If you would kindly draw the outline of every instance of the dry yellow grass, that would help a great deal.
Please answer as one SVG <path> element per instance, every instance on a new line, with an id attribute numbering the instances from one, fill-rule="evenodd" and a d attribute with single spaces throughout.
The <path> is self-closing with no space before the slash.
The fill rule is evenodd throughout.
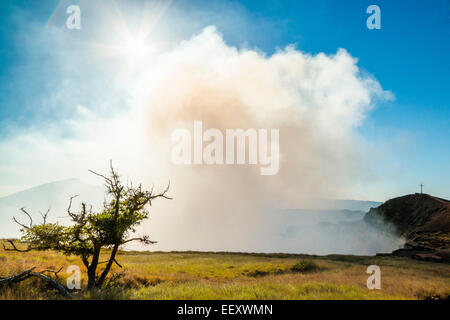
<path id="1" fill-rule="evenodd" d="M 120 252 L 118 259 L 124 268 L 114 267 L 113 273 L 120 274 L 104 289 L 90 292 L 82 291 L 77 294 L 77 299 L 414 299 L 430 296 L 447 297 L 450 293 L 450 264 L 424 262 L 396 257 L 369 257 L 333 255 L 320 257 L 316 256 L 273 254 L 206 253 L 186 252 L 176 253 Z M 34 266 L 39 270 L 64 268 L 60 274 L 60 281 L 64 283 L 67 276 L 65 270 L 70 265 L 78 265 L 85 272 L 78 257 L 69 257 L 53 252 L 32 252 L 24 253 L 5 251 L 0 247 L 0 276 L 10 275 Z M 57 294 L 47 288 L 37 279 L 30 279 L 18 285 L 0 289 L 0 299 L 45 299 L 60 298 Z M 378 265 L 381 269 L 381 290 L 368 290 L 366 286 L 367 277 L 366 270 L 368 265 Z M 291 268 L 298 262 L 305 259 L 311 260 L 318 268 L 304 273 L 294 272 Z M 82 286 L 86 284 L 86 274 L 82 274 Z"/>

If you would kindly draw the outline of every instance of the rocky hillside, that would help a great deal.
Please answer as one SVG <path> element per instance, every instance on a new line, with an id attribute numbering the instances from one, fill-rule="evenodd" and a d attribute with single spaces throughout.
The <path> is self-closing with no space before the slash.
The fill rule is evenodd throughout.
<path id="1" fill-rule="evenodd" d="M 436 249 L 450 249 L 450 201 L 432 196 L 427 194 L 417 194 L 417 193 L 392 199 L 388 201 L 376 208 L 372 208 L 365 216 L 363 220 L 373 225 L 382 225 L 386 228 L 386 224 L 400 235 L 411 241 Z"/>

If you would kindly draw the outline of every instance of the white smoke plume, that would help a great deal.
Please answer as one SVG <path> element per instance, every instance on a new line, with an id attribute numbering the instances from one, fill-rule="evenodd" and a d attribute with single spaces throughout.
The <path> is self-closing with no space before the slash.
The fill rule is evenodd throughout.
<path id="1" fill-rule="evenodd" d="M 162 224 L 154 230 L 161 239 L 162 247 L 171 248 L 214 250 L 282 251 L 287 247 L 302 251 L 302 239 L 272 239 L 280 230 L 274 230 L 272 209 L 282 207 L 306 207 L 319 198 L 331 198 L 339 195 L 339 190 L 347 187 L 363 172 L 366 159 L 361 154 L 364 144 L 355 131 L 372 107 L 375 99 L 390 97 L 372 77 L 360 75 L 355 59 L 342 49 L 332 56 L 321 54 L 312 56 L 290 47 L 268 57 L 254 50 L 239 49 L 226 45 L 214 27 L 207 27 L 201 34 L 181 43 L 177 48 L 160 56 L 157 61 L 142 72 L 136 101 L 144 121 L 149 150 L 155 151 L 161 158 L 160 168 L 168 165 L 171 142 L 167 139 L 173 130 L 180 127 L 192 129 L 193 120 L 202 120 L 205 127 L 223 129 L 230 128 L 280 128 L 281 161 L 279 174 L 275 176 L 260 176 L 257 166 L 218 166 L 198 165 L 177 167 L 169 165 L 167 169 L 172 180 L 175 200 L 170 204 L 160 204 L 168 212 L 153 220 Z M 328 237 L 324 229 L 324 234 L 316 233 L 315 237 Z M 175 230 L 176 238 L 164 230 Z M 320 246 L 320 239 L 308 239 Z"/>
<path id="2" fill-rule="evenodd" d="M 123 82 L 132 83 L 127 108 L 116 117 L 104 118 L 80 106 L 78 118 L 61 122 L 77 133 L 75 139 L 51 139 L 53 128 L 41 133 L 24 134 L 0 145 L 2 152 L 7 148 L 14 157 L 15 164 L 31 164 L 20 150 L 26 143 L 28 155 L 34 153 L 33 164 L 43 172 L 72 172 L 82 178 L 87 167 L 100 172 L 112 158 L 124 176 L 148 186 L 163 187 L 170 178 L 172 202 L 163 200 L 155 202 L 150 220 L 143 225 L 139 231 L 148 233 L 160 243 L 151 249 L 168 250 L 198 250 L 261 251 L 374 253 L 373 243 L 367 246 L 359 243 L 362 237 L 349 235 L 342 242 L 332 238 L 339 234 L 320 229 L 309 229 L 291 237 L 285 237 L 278 209 L 310 207 L 320 199 L 347 196 L 353 185 L 366 178 L 370 159 L 366 155 L 368 147 L 357 131 L 378 99 L 391 99 L 391 93 L 384 91 L 373 77 L 358 70 L 357 61 L 343 48 L 333 55 L 305 53 L 291 46 L 268 56 L 256 50 L 228 46 L 214 27 L 207 27 L 199 34 L 167 51 L 152 55 L 131 72 L 123 74 Z M 280 130 L 280 170 L 276 176 L 263 176 L 259 175 L 259 165 L 194 165 L 176 166 L 171 163 L 170 152 L 174 144 L 170 139 L 172 131 L 178 128 L 192 129 L 194 120 L 201 120 L 206 128 L 228 129 L 275 128 Z M 396 247 L 396 238 L 382 248 Z M 115 92 L 103 92 L 105 99 Z"/>

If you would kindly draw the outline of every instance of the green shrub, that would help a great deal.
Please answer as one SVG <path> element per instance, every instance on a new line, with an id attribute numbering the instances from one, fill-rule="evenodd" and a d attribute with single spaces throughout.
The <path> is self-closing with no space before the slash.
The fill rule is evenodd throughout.
<path id="1" fill-rule="evenodd" d="M 291 271 L 299 273 L 303 273 L 312 272 L 320 270 L 320 268 L 314 261 L 310 260 L 302 260 L 297 263 L 291 268 Z"/>
<path id="2" fill-rule="evenodd" d="M 251 277 L 262 277 L 268 275 L 269 273 L 268 271 L 254 270 L 255 271 L 248 272 L 247 275 Z"/>

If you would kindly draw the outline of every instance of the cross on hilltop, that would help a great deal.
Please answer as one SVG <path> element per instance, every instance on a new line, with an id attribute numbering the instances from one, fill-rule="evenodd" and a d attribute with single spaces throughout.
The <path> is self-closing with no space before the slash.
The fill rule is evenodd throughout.
<path id="1" fill-rule="evenodd" d="M 421 195 L 423 192 L 423 186 L 425 185 L 421 184 L 419 185 L 421 189 L 421 193 L 420 191 Z"/>

